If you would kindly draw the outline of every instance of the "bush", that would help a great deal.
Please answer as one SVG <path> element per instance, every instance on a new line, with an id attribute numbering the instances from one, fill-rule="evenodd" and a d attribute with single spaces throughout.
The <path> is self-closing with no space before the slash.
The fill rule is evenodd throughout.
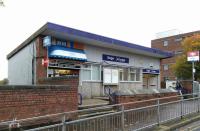
<path id="1" fill-rule="evenodd" d="M 0 80 L 0 85 L 7 85 L 8 83 L 8 79 L 4 78 L 3 80 Z"/>

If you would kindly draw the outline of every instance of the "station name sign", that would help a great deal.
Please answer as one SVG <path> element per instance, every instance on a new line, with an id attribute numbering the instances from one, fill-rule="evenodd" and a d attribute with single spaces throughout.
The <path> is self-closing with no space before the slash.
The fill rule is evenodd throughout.
<path id="1" fill-rule="evenodd" d="M 124 63 L 129 63 L 129 58 L 118 56 L 116 56 L 104 54 L 102 56 L 102 60 L 115 62 Z"/>
<path id="2" fill-rule="evenodd" d="M 143 73 L 146 74 L 159 74 L 159 70 L 147 69 L 143 69 Z"/>
<path id="3" fill-rule="evenodd" d="M 199 61 L 199 51 L 190 51 L 192 52 L 188 52 L 187 55 L 187 61 Z"/>

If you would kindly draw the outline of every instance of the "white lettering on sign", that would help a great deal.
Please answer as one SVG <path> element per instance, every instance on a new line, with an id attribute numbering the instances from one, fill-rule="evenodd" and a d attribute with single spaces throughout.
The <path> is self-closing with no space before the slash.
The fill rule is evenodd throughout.
<path id="1" fill-rule="evenodd" d="M 113 61 L 114 59 L 114 57 L 108 56 L 107 55 L 107 59 Z"/>
<path id="2" fill-rule="evenodd" d="M 117 57 L 116 60 L 116 61 L 121 62 L 125 62 L 125 59 Z"/>

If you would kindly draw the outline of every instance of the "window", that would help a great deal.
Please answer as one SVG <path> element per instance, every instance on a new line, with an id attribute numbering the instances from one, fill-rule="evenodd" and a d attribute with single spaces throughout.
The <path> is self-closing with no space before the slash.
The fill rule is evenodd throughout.
<path id="1" fill-rule="evenodd" d="M 83 65 L 81 71 L 81 76 L 82 80 L 94 81 L 101 80 L 101 70 L 100 65 Z"/>
<path id="2" fill-rule="evenodd" d="M 169 69 L 169 65 L 165 64 L 164 66 L 163 64 L 163 69 L 166 70 L 167 70 Z"/>
<path id="3" fill-rule="evenodd" d="M 123 81 L 123 69 L 119 69 L 119 73 L 120 77 L 119 76 L 120 81 Z"/>
<path id="4" fill-rule="evenodd" d="M 78 70 L 64 69 L 58 69 L 52 68 L 48 68 L 48 77 L 58 77 L 69 76 L 73 76 L 77 75 L 78 77 L 79 71 Z"/>
<path id="5" fill-rule="evenodd" d="M 136 69 L 136 81 L 140 81 L 140 75 L 141 77 L 140 73 L 140 69 Z"/>
<path id="6" fill-rule="evenodd" d="M 174 41 L 177 42 L 182 41 L 183 38 L 181 37 L 177 38 L 176 37 Z"/>
<path id="7" fill-rule="evenodd" d="M 81 71 L 81 76 L 82 80 L 91 80 L 91 65 L 83 65 L 82 69 L 83 68 Z"/>
<path id="8" fill-rule="evenodd" d="M 140 69 L 128 68 L 123 68 L 125 69 L 120 69 L 119 72 L 120 77 L 120 81 L 140 81 Z"/>
<path id="9" fill-rule="evenodd" d="M 128 69 L 130 70 L 129 75 L 129 81 L 136 81 L 136 70 L 132 68 Z"/>
<path id="10" fill-rule="evenodd" d="M 100 80 L 100 72 L 101 74 L 100 70 L 100 66 L 98 65 L 92 65 L 92 80 Z"/>
<path id="11" fill-rule="evenodd" d="M 177 51 L 175 51 L 175 55 L 179 55 L 183 53 L 183 51 L 181 50 Z"/>
<path id="12" fill-rule="evenodd" d="M 129 77 L 128 68 L 124 68 L 123 71 L 123 80 L 121 81 L 128 81 L 128 75 Z"/>
<path id="13" fill-rule="evenodd" d="M 164 78 L 163 76 L 163 78 L 165 82 L 170 79 L 168 78 L 170 77 L 165 76 Z"/>
<path id="14" fill-rule="evenodd" d="M 168 46 L 168 41 L 166 40 L 164 41 L 163 42 L 163 46 Z"/>

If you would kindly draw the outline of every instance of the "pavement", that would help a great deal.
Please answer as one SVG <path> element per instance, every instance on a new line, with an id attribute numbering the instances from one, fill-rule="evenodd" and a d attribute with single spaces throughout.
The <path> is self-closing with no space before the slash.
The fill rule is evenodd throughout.
<path id="1" fill-rule="evenodd" d="M 200 120 L 193 122 L 178 129 L 178 130 L 183 131 L 199 131 L 200 129 Z"/>
<path id="2" fill-rule="evenodd" d="M 186 117 L 183 117 L 181 120 L 180 118 L 175 120 L 170 121 L 162 124 L 158 126 L 157 126 L 147 129 L 144 130 L 159 131 L 200 131 L 200 113 L 196 113 L 191 115 L 190 115 Z"/>

